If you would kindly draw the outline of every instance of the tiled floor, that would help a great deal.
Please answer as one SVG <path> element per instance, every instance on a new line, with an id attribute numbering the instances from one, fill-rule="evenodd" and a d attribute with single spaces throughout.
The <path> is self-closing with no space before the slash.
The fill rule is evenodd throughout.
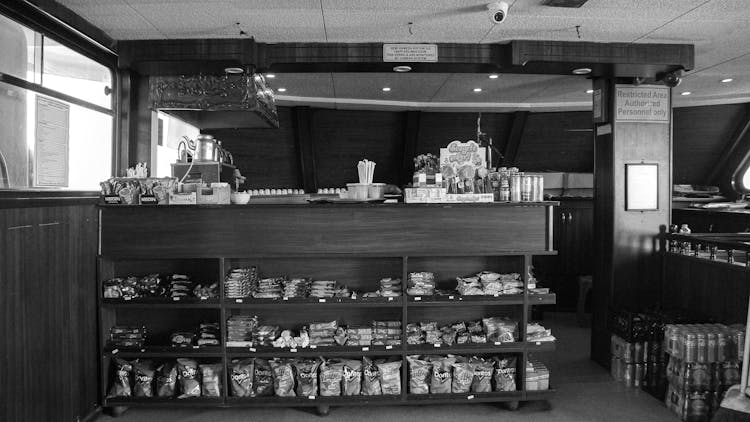
<path id="1" fill-rule="evenodd" d="M 218 409 L 212 410 L 190 409 L 130 409 L 117 419 L 102 415 L 97 422 L 110 421 L 126 422 L 147 421 L 180 422 L 215 421 L 229 422 L 250 421 L 347 421 L 423 421 L 427 422 L 480 421 L 499 419 L 506 421 L 545 422 L 598 422 L 635 421 L 642 422 L 679 421 L 665 407 L 662 403 L 640 390 L 628 389 L 612 381 L 607 372 L 589 359 L 589 331 L 575 325 L 575 314 L 562 313 L 554 314 L 547 313 L 543 322 L 558 339 L 556 352 L 537 356 L 547 364 L 551 372 L 551 382 L 558 392 L 549 402 L 538 402 L 526 403 L 517 411 L 509 411 L 492 404 L 417 406 L 350 407 L 332 408 L 328 417 L 320 418 L 308 409 Z"/>

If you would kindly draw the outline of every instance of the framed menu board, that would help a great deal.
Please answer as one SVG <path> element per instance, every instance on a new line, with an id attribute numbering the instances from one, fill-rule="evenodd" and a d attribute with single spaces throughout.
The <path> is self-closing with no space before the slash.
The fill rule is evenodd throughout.
<path id="1" fill-rule="evenodd" d="M 625 164 L 626 181 L 625 186 L 625 207 L 626 211 L 653 211 L 659 209 L 658 198 L 658 164 L 654 163 L 633 163 L 631 164 Z"/>

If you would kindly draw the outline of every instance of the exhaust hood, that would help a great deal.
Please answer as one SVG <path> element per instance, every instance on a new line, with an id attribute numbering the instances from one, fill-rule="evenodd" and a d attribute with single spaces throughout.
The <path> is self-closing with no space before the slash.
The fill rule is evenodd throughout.
<path id="1" fill-rule="evenodd" d="M 191 124 L 202 130 L 233 128 L 279 128 L 279 121 L 273 91 L 268 87 L 262 75 L 258 74 L 245 73 L 241 74 L 176 76 L 150 76 L 149 81 L 149 101 L 152 109 L 165 112 Z"/>

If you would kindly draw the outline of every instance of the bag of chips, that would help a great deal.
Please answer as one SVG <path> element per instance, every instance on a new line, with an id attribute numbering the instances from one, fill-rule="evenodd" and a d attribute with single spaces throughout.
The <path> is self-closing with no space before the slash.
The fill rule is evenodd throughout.
<path id="1" fill-rule="evenodd" d="M 515 341 L 515 333 L 517 329 L 517 323 L 506 318 L 494 317 L 484 318 L 483 321 L 488 342 L 511 342 Z"/>
<path id="2" fill-rule="evenodd" d="M 380 373 L 380 381 L 382 394 L 387 395 L 401 395 L 401 371 L 402 361 L 395 361 L 393 362 L 378 362 L 376 364 Z"/>
<path id="3" fill-rule="evenodd" d="M 178 358 L 177 361 L 178 377 L 182 394 L 177 398 L 198 397 L 201 395 L 201 386 L 198 377 L 198 365 L 196 361 L 192 359 L 182 358 Z"/>
<path id="4" fill-rule="evenodd" d="M 317 371 L 320 364 L 317 360 L 303 360 L 294 363 L 294 367 L 297 375 L 297 380 L 296 392 L 299 397 L 314 397 L 318 395 Z"/>
<path id="5" fill-rule="evenodd" d="M 351 396 L 360 395 L 361 391 L 362 377 L 362 362 L 358 360 L 346 360 L 342 362 L 343 366 L 343 375 L 342 392 L 344 396 Z"/>
<path id="6" fill-rule="evenodd" d="M 125 360 L 119 358 L 115 358 L 114 365 L 114 380 L 110 392 L 110 397 L 129 397 L 132 395 L 131 380 L 133 369 L 133 367 L 131 363 Z"/>
<path id="7" fill-rule="evenodd" d="M 253 396 L 257 397 L 266 396 L 272 396 L 274 393 L 274 389 L 273 372 L 271 367 L 267 360 L 263 359 L 255 359 L 254 366 L 253 389 Z"/>
<path id="8" fill-rule="evenodd" d="M 447 394 L 451 393 L 452 375 L 452 365 L 455 361 L 455 358 L 451 357 L 442 357 L 432 360 L 433 365 L 430 389 L 431 394 Z"/>
<path id="9" fill-rule="evenodd" d="M 492 381 L 494 366 L 493 361 L 486 361 L 483 359 L 475 359 L 471 361 L 474 365 L 474 373 L 470 390 L 472 392 L 492 392 Z"/>
<path id="10" fill-rule="evenodd" d="M 342 362 L 328 360 L 322 363 L 320 367 L 319 382 L 320 380 L 320 396 L 340 396 L 342 392 L 342 385 L 344 366 Z"/>
<path id="11" fill-rule="evenodd" d="M 153 382 L 155 377 L 155 373 L 152 362 L 147 360 L 142 361 L 137 361 L 133 362 L 134 377 L 133 394 L 136 397 L 154 397 Z"/>
<path id="12" fill-rule="evenodd" d="M 295 378 L 291 360 L 274 359 L 269 362 L 273 370 L 274 378 L 273 382 L 275 395 L 281 397 L 294 397 Z"/>
<path id="13" fill-rule="evenodd" d="M 425 360 L 420 360 L 418 355 L 407 356 L 409 375 L 409 394 L 429 394 L 429 389 L 432 370 L 432 363 Z"/>
<path id="14" fill-rule="evenodd" d="M 223 364 L 203 364 L 199 366 L 201 374 L 202 384 L 202 395 L 205 397 L 221 397 L 221 392 L 223 368 Z"/>
<path id="15" fill-rule="evenodd" d="M 158 397 L 173 397 L 175 394 L 177 378 L 177 369 L 174 362 L 165 362 L 157 368 L 157 377 L 156 381 Z"/>
<path id="16" fill-rule="evenodd" d="M 236 397 L 251 397 L 253 394 L 253 383 L 254 363 L 253 359 L 246 359 L 242 360 L 233 360 L 231 364 L 230 384 L 231 386 L 232 395 Z"/>
<path id="17" fill-rule="evenodd" d="M 470 390 L 474 375 L 474 364 L 467 362 L 457 362 L 452 364 L 453 370 L 453 376 L 451 388 L 451 393 L 468 393 Z"/>
<path id="18" fill-rule="evenodd" d="M 361 394 L 364 395 L 382 395 L 382 390 L 381 385 L 379 368 L 374 362 L 367 357 L 364 357 L 362 362 L 363 372 Z"/>
<path id="19" fill-rule="evenodd" d="M 515 380 L 516 370 L 516 357 L 512 356 L 504 357 L 505 358 L 495 357 L 495 391 L 516 391 L 516 384 Z"/>

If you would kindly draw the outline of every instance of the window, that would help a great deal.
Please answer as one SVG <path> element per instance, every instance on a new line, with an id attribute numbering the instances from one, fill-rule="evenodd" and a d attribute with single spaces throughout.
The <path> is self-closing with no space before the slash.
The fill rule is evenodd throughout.
<path id="1" fill-rule="evenodd" d="M 198 128 L 168 114 L 159 111 L 157 115 L 158 131 L 156 146 L 156 160 L 151 161 L 155 163 L 151 173 L 155 177 L 172 177 L 171 164 L 176 162 L 178 155 L 178 148 L 183 136 L 186 136 L 191 139 L 195 139 L 200 132 Z"/>
<path id="2" fill-rule="evenodd" d="M 78 190 L 98 190 L 98 183 L 112 176 L 114 120 L 112 88 L 114 75 L 110 68 L 8 18 L 0 15 L 0 51 L 4 52 L 0 59 L 0 189 L 23 189 L 52 188 Z"/>

